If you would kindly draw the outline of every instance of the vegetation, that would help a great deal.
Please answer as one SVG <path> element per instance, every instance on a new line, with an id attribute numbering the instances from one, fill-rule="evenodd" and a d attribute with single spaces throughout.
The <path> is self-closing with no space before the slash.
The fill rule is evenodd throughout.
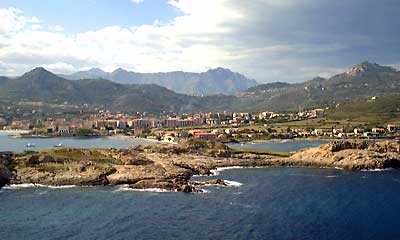
<path id="1" fill-rule="evenodd" d="M 80 105 L 86 104 L 129 113 L 138 112 L 148 112 L 158 114 L 163 111 L 168 112 L 183 113 L 213 111 L 236 111 L 259 112 L 267 110 L 292 112 L 297 111 L 299 107 L 306 108 L 316 108 L 328 106 L 334 106 L 338 103 L 343 103 L 374 96 L 381 96 L 400 92 L 400 73 L 390 68 L 366 62 L 359 65 L 358 67 L 366 70 L 360 74 L 340 74 L 328 79 L 317 78 L 303 83 L 295 84 L 278 83 L 256 86 L 238 95 L 214 95 L 202 97 L 180 94 L 154 84 L 121 84 L 102 79 L 90 79 L 73 81 L 62 78 L 49 72 L 42 68 L 35 69 L 17 78 L 0 80 L 0 101 L 11 103 L 23 101 L 30 102 L 40 102 L 57 104 L 70 103 Z"/>
<path id="2" fill-rule="evenodd" d="M 39 170 L 37 171 L 46 172 L 55 173 L 64 171 L 68 169 L 68 166 L 67 166 L 63 164 L 51 163 L 47 163 L 45 164 L 41 164 L 35 165 L 35 168 Z"/>
<path id="3" fill-rule="evenodd" d="M 97 135 L 96 131 L 92 129 L 80 128 L 79 128 L 75 130 L 75 135 L 78 136 L 93 136 Z"/>
<path id="4" fill-rule="evenodd" d="M 292 154 L 288 152 L 277 152 L 269 150 L 259 149 L 244 148 L 240 149 L 231 149 L 230 151 L 233 153 L 247 153 L 264 155 L 268 155 L 282 157 L 290 157 Z"/>
<path id="5" fill-rule="evenodd" d="M 374 100 L 370 99 L 357 101 L 350 103 L 340 105 L 336 108 L 329 110 L 326 114 L 328 119 L 337 120 L 347 120 L 353 122 L 360 122 L 377 125 L 391 123 L 400 123 L 400 95 L 391 95 L 387 96 L 379 97 Z"/>

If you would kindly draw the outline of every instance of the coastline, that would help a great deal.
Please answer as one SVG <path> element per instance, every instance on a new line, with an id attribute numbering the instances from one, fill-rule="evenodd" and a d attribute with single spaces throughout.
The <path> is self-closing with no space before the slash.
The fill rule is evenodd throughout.
<path id="1" fill-rule="evenodd" d="M 159 143 L 164 143 L 161 141 L 159 141 L 155 139 L 142 138 L 138 137 L 122 135 L 113 135 L 111 136 L 105 136 L 105 138 L 113 139 L 126 140 L 136 140 L 152 142 Z"/>
<path id="2" fill-rule="evenodd" d="M 209 184 L 228 185 L 224 180 L 215 179 L 204 182 L 194 182 L 193 178 L 197 176 L 213 175 L 217 176 L 219 172 L 230 169 L 279 167 L 318 168 L 326 168 L 357 171 L 380 171 L 400 166 L 400 141 L 375 142 L 359 141 L 340 141 L 324 144 L 318 147 L 301 150 L 289 157 L 279 157 L 270 155 L 247 152 L 232 152 L 224 144 L 208 142 L 201 145 L 194 141 L 176 145 L 170 144 L 141 145 L 127 149 L 57 149 L 27 152 L 22 154 L 9 153 L 2 156 L 4 176 L 0 173 L 0 186 L 7 184 L 33 184 L 58 187 L 67 186 L 114 186 L 128 184 L 130 189 L 162 189 L 171 191 L 192 192 L 202 192 L 196 187 Z M 13 167 L 9 171 L 6 166 Z"/>

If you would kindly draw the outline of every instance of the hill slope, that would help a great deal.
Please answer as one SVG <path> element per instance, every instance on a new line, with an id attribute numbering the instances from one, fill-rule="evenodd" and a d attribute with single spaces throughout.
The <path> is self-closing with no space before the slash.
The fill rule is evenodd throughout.
<path id="1" fill-rule="evenodd" d="M 342 104 L 335 108 L 328 110 L 326 114 L 327 118 L 335 120 L 347 120 L 355 122 L 364 122 L 373 124 L 377 125 L 391 123 L 400 123 L 400 95 L 386 95 L 388 96 L 379 97 L 376 99 L 358 100 L 350 103 Z"/>
<path id="2" fill-rule="evenodd" d="M 329 106 L 334 106 L 336 103 L 349 102 L 353 100 L 366 98 L 374 96 L 380 96 L 388 94 L 395 94 L 400 92 L 400 72 L 392 68 L 378 65 L 374 63 L 365 62 L 354 66 L 344 73 L 336 75 L 329 79 L 317 78 L 303 83 L 286 85 L 281 83 L 261 85 L 248 89 L 242 96 L 247 101 L 251 100 L 257 102 L 252 109 L 259 112 L 263 109 L 268 109 L 278 111 L 294 111 L 299 108 L 311 108 Z"/>
<path id="3" fill-rule="evenodd" d="M 50 103 L 60 103 L 67 102 L 75 104 L 90 104 L 107 107 L 111 109 L 130 112 L 143 111 L 158 113 L 161 111 L 178 111 L 187 105 L 192 97 L 176 93 L 163 87 L 152 84 L 134 85 L 124 85 L 101 79 L 93 79 L 74 81 L 67 80 L 57 76 L 43 68 L 36 68 L 20 77 L 13 79 L 8 79 L 0 83 L 0 99 L 13 102 L 26 101 L 38 101 Z"/>
<path id="4" fill-rule="evenodd" d="M 52 73 L 42 68 L 37 68 L 17 78 L 0 78 L 0 100 L 9 102 L 30 101 L 39 101 L 51 103 L 61 103 L 66 102 L 78 104 L 88 104 L 105 107 L 112 110 L 130 112 L 145 112 L 159 113 L 163 111 L 181 113 L 187 113 L 207 111 L 240 111 L 257 112 L 269 110 L 280 112 L 295 112 L 299 107 L 304 109 L 334 106 L 338 103 L 344 103 L 356 100 L 391 94 L 398 94 L 400 90 L 400 73 L 394 69 L 365 62 L 351 68 L 346 72 L 335 76 L 329 79 L 318 78 L 302 83 L 295 84 L 281 83 L 264 84 L 250 88 L 246 91 L 235 95 L 215 95 L 202 97 L 180 94 L 154 84 L 121 84 L 103 79 L 67 80 Z M 96 70 L 95 73 L 101 74 L 100 70 Z"/>

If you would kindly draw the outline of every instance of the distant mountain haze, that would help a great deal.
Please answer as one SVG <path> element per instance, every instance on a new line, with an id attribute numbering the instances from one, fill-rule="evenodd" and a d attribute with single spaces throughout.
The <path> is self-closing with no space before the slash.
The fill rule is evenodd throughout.
<path id="1" fill-rule="evenodd" d="M 350 68 L 345 72 L 327 79 L 318 77 L 306 82 L 293 84 L 279 82 L 263 84 L 249 88 L 239 93 L 229 95 L 219 94 L 201 97 L 178 93 L 156 84 L 123 84 L 108 80 L 102 78 L 103 71 L 96 69 L 80 73 L 83 78 L 88 78 L 90 73 L 93 79 L 68 80 L 52 73 L 43 68 L 36 68 L 17 78 L 0 77 L 0 100 L 13 103 L 21 101 L 38 101 L 52 103 L 60 103 L 67 102 L 77 104 L 89 104 L 117 111 L 134 112 L 149 112 L 157 114 L 163 111 L 170 111 L 178 113 L 189 113 L 209 111 L 240 111 L 257 112 L 270 110 L 280 112 L 292 112 L 300 108 L 307 109 L 334 106 L 338 103 L 344 103 L 366 98 L 400 93 L 400 72 L 390 67 L 381 66 L 374 63 L 364 62 Z M 226 76 L 226 69 L 214 69 L 198 75 Z M 106 74 L 121 82 L 126 71 L 118 68 L 115 72 Z M 163 77 L 178 73 L 184 80 L 186 75 L 190 76 L 194 73 L 175 72 L 171 73 L 162 73 Z M 128 72 L 129 76 L 137 73 Z M 139 74 L 141 76 L 152 76 Z M 212 83 L 208 82 L 211 88 Z"/>
<path id="2" fill-rule="evenodd" d="M 200 73 L 184 72 L 180 71 L 160 73 L 141 73 L 129 71 L 119 68 L 110 73 L 104 71 L 98 68 L 94 68 L 87 71 L 82 71 L 74 73 L 70 75 L 59 75 L 65 78 L 71 80 L 102 78 L 119 83 L 126 84 L 151 84 L 153 83 L 162 86 L 179 93 L 200 95 L 221 94 L 230 94 L 240 92 L 258 84 L 255 80 L 249 79 L 242 74 L 233 72 L 229 69 L 221 68 L 211 69 L 205 72 Z"/>

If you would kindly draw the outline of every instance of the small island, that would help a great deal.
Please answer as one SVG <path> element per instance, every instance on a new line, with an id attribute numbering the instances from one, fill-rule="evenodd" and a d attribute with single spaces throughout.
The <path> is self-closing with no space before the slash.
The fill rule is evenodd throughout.
<path id="1" fill-rule="evenodd" d="M 318 147 L 301 150 L 295 153 L 283 153 L 266 150 L 244 149 L 232 149 L 220 142 L 209 141 L 190 140 L 179 144 L 162 144 L 132 147 L 128 149 L 86 149 L 64 148 L 36 151 L 14 152 L 0 152 L 0 188 L 6 184 L 37 184 L 53 186 L 75 185 L 80 186 L 128 185 L 131 189 L 139 189 L 156 188 L 173 191 L 192 192 L 201 192 L 195 187 L 207 184 L 220 185 L 228 185 L 222 179 L 216 179 L 205 182 L 197 182 L 190 180 L 193 175 L 211 175 L 213 170 L 218 168 L 238 166 L 243 167 L 299 167 L 336 168 L 348 170 L 374 170 L 400 166 L 400 141 L 373 142 L 369 141 L 336 141 L 322 145 Z"/>

